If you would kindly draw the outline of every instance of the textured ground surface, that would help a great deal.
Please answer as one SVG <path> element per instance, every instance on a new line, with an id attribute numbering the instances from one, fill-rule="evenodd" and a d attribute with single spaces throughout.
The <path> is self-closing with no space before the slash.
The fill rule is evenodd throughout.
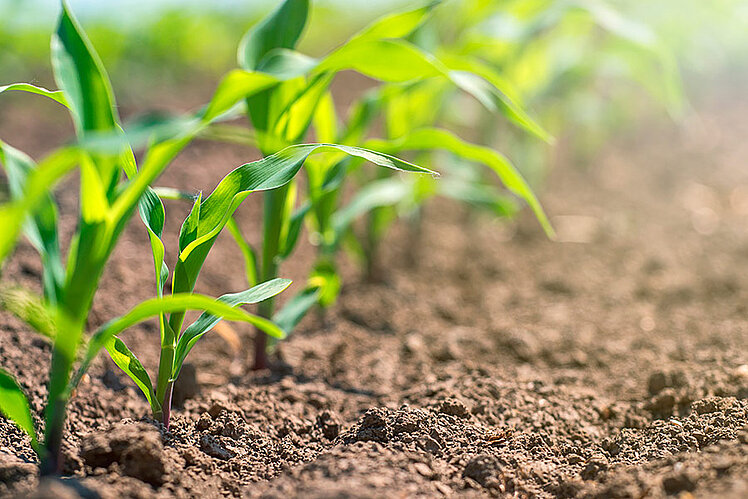
<path id="1" fill-rule="evenodd" d="M 245 496 L 252 497 L 413 497 L 438 495 L 572 497 L 748 496 L 748 275 L 744 271 L 748 263 L 748 108 L 718 94 L 696 101 L 697 114 L 681 130 L 664 125 L 643 127 L 606 148 L 586 170 L 562 160 L 549 179 L 543 199 L 559 232 L 559 242 L 547 242 L 529 217 L 508 225 L 439 200 L 429 206 L 417 245 L 402 226 L 393 232 L 384 255 L 388 270 L 384 284 L 365 284 L 353 264 L 344 264 L 347 282 L 338 304 L 325 315 L 311 315 L 280 349 L 285 369 L 246 374 L 243 361 L 249 350 L 249 329 L 233 325 L 244 345 L 238 351 L 218 335 L 208 335 L 190 357 L 197 377 L 186 374 L 172 430 L 167 434 L 147 420 L 147 405 L 133 385 L 102 355 L 72 403 L 65 452 L 68 481 L 38 485 L 29 443 L 12 424 L 0 420 L 0 495 L 76 496 L 129 497 Z M 137 221 L 128 230 L 106 274 L 90 321 L 94 327 L 152 294 L 152 268 L 144 231 Z M 0 314 L 0 364 L 15 374 L 30 395 L 36 415 L 42 411 L 49 347 L 14 318 Z M 228 169 L 254 158 L 251 151 L 199 143 L 183 154 L 163 178 L 162 185 L 208 190 Z M 39 127 L 12 105 L 0 117 L 0 137 L 39 156 L 69 131 L 61 120 Z M 244 288 L 238 252 L 224 239 L 209 260 L 197 289 L 215 295 Z M 41 269 L 31 248 L 23 246 L 8 265 L 4 279 L 33 285 Z M 157 330 L 152 324 L 130 330 L 123 336 L 149 368 L 156 363 Z M 189 207 L 170 203 L 167 245 L 174 251 L 179 224 Z M 240 210 L 239 221 L 251 233 L 259 224 L 259 203 L 254 199 Z M 313 252 L 304 247 L 283 274 L 300 279 Z M 74 182 L 61 187 L 59 198 L 64 213 L 76 208 Z"/>

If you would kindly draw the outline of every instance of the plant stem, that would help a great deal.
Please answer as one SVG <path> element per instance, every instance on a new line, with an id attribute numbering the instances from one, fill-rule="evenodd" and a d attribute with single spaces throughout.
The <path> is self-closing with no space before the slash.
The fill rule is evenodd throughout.
<path id="1" fill-rule="evenodd" d="M 41 455 L 40 476 L 50 476 L 59 475 L 62 470 L 61 447 L 66 411 L 67 399 L 58 398 L 55 400 L 49 400 L 47 408 L 47 425 L 45 433 L 45 438 L 43 450 Z"/>
<path id="2" fill-rule="evenodd" d="M 161 410 L 153 413 L 154 419 L 162 419 L 165 426 L 168 430 L 171 405 L 171 393 L 173 385 L 172 375 L 176 344 L 176 335 L 172 326 L 172 321 L 167 321 L 162 318 L 163 328 L 163 333 L 159 363 L 157 383 L 155 395 L 156 399 L 161 405 Z M 171 318 L 178 322 L 181 329 L 181 318 L 177 319 L 173 314 Z"/>
<path id="3" fill-rule="evenodd" d="M 166 431 L 168 431 L 170 426 L 170 418 L 172 399 L 173 389 L 174 383 L 170 382 L 166 391 L 166 394 L 162 404 L 162 421 Z"/>
<path id="4" fill-rule="evenodd" d="M 50 379 L 48 401 L 45 413 L 46 426 L 44 448 L 41 457 L 40 472 L 42 476 L 56 475 L 60 473 L 62 465 L 61 450 L 66 414 L 66 408 L 69 398 L 67 386 L 82 334 L 83 326 L 83 320 L 70 319 L 70 315 L 60 310 L 58 317 L 58 330 L 53 347 L 50 374 Z"/>
<path id="5" fill-rule="evenodd" d="M 263 211 L 263 240 L 260 270 L 259 282 L 263 282 L 277 277 L 279 260 L 278 256 L 281 250 L 280 241 L 281 233 L 285 223 L 285 206 L 290 184 L 286 184 L 285 186 L 263 193 L 264 206 Z M 253 370 L 265 369 L 269 365 L 267 353 L 267 337 L 264 332 L 256 329 L 254 340 L 254 361 L 252 365 Z M 274 311 L 274 299 L 271 298 L 262 302 L 258 306 L 258 315 L 268 319 L 272 318 Z"/>

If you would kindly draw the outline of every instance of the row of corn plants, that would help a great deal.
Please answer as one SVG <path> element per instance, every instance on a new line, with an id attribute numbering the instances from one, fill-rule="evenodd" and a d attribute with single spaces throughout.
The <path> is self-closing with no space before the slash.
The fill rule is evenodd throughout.
<path id="1" fill-rule="evenodd" d="M 365 230 L 356 238 L 348 240 L 348 247 L 362 259 L 371 279 L 381 274 L 377 250 L 391 223 L 404 214 L 417 229 L 424 200 L 434 196 L 447 196 L 488 210 L 500 216 L 512 216 L 518 209 L 516 198 L 524 198 L 537 215 L 548 235 L 553 233 L 538 204 L 524 187 L 501 175 L 509 160 L 493 149 L 469 143 L 434 124 L 451 129 L 470 129 L 482 144 L 496 144 L 517 159 L 525 172 L 538 183 L 549 171 L 548 142 L 553 142 L 548 133 L 525 118 L 521 109 L 531 107 L 554 134 L 565 136 L 574 150 L 574 158 L 586 157 L 609 135 L 630 121 L 631 113 L 641 112 L 655 102 L 672 116 L 680 115 L 684 107 L 679 73 L 672 55 L 648 26 L 632 21 L 602 2 L 594 0 L 536 1 L 500 2 L 467 1 L 446 3 L 410 36 L 411 40 L 454 68 L 469 71 L 492 83 L 506 95 L 504 114 L 523 127 L 508 127 L 508 122 L 464 99 L 455 98 L 454 89 L 440 81 L 427 80 L 405 85 L 388 85 L 375 89 L 362 98 L 360 105 L 368 110 L 369 125 L 377 125 L 376 116 L 384 123 L 384 135 L 363 142 L 368 146 L 397 155 L 417 150 L 419 161 L 431 162 L 437 150 L 448 152 L 450 160 L 439 162 L 442 176 L 438 181 L 423 177 L 396 184 L 386 176 L 372 183 L 369 176 L 363 176 L 361 212 L 367 211 Z M 512 196 L 493 182 L 493 172 L 498 173 Z"/>
<path id="2" fill-rule="evenodd" d="M 268 337 L 281 340 L 314 304 L 331 304 L 340 285 L 333 258 L 353 219 L 389 199 L 377 191 L 373 197 L 363 185 L 348 204 L 340 194 L 347 177 L 361 175 L 365 161 L 388 170 L 434 177 L 436 172 L 392 155 L 393 151 L 430 149 L 441 145 L 493 168 L 507 187 L 531 205 L 545 226 L 549 226 L 529 187 L 508 161 L 489 148 L 468 144 L 449 131 L 425 127 L 400 147 L 370 140 L 367 132 L 375 114 L 364 98 L 345 121 L 338 118 L 329 88 L 337 73 L 351 69 L 381 82 L 385 93 L 436 80 L 469 95 L 491 112 L 500 113 L 531 133 L 543 136 L 542 129 L 489 78 L 439 58 L 408 39 L 431 15 L 437 3 L 378 19 L 322 58 L 313 58 L 294 50 L 308 20 L 308 0 L 286 0 L 271 14 L 249 30 L 239 46 L 238 68 L 223 76 L 208 104 L 193 113 L 169 119 L 122 124 L 112 88 L 101 60 L 65 2 L 51 44 L 51 62 L 58 91 L 22 83 L 0 86 L 0 93 L 15 91 L 35 93 L 54 100 L 70 112 L 77 138 L 36 162 L 13 146 L 0 141 L 0 160 L 8 180 L 10 200 L 0 205 L 0 265 L 9 257 L 23 233 L 39 253 L 43 266 L 42 295 L 3 281 L 0 303 L 52 342 L 52 354 L 43 435 L 38 434 L 25 394 L 11 374 L 0 369 L 0 411 L 29 435 L 44 474 L 58 474 L 67 405 L 80 379 L 103 348 L 149 400 L 153 417 L 169 427 L 172 389 L 183 364 L 196 342 L 222 319 L 247 322 L 256 328 L 255 367 L 267 366 Z M 102 273 L 126 226 L 136 210 L 149 236 L 154 265 L 155 294 L 122 316 L 115 317 L 88 334 L 86 327 Z M 172 192 L 154 185 L 161 173 L 195 137 L 220 138 L 228 135 L 249 138 L 263 156 L 229 172 L 209 195 Z M 202 265 L 225 226 L 244 251 L 249 289 L 213 298 L 194 292 Z M 281 261 L 291 256 L 306 222 L 318 241 L 320 258 L 303 290 L 277 311 L 273 299 L 291 283 L 279 277 Z M 160 333 L 160 361 L 153 378 L 118 335 L 141 321 L 157 319 Z M 60 241 L 54 187 L 75 170 L 79 175 L 80 202 L 76 229 L 69 243 Z M 166 211 L 162 198 L 189 198 L 193 203 L 179 231 L 176 263 L 172 271 L 166 266 L 163 233 Z M 262 245 L 258 252 L 250 244 L 232 215 L 253 191 L 264 196 Z M 243 114 L 249 118 L 251 133 L 224 122 Z M 187 310 L 203 312 L 193 323 L 184 324 Z M 307 189 L 302 193 L 295 178 L 304 169 Z M 258 303 L 256 316 L 240 306 Z M 317 143 L 303 142 L 313 127 Z M 376 151 L 364 145 L 382 145 Z"/>

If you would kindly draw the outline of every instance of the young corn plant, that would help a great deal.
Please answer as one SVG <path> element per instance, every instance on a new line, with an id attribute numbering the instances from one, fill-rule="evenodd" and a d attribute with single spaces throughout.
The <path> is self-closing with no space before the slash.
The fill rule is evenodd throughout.
<path id="1" fill-rule="evenodd" d="M 430 51 L 452 68 L 473 73 L 490 82 L 507 96 L 504 115 L 512 118 L 513 109 L 522 109 L 526 101 L 542 111 L 543 121 L 558 125 L 558 108 L 568 102 L 574 93 L 592 95 L 592 77 L 622 58 L 629 72 L 616 77 L 641 82 L 664 102 L 668 109 L 677 108 L 680 102 L 677 69 L 650 30 L 621 16 L 602 2 L 581 0 L 565 2 L 461 2 L 444 4 L 410 36 L 414 43 Z M 450 155 L 440 168 L 444 174 L 437 184 L 426 178 L 413 179 L 405 184 L 381 176 L 373 182 L 366 175 L 345 220 L 367 213 L 365 231 L 357 238 L 346 238 L 347 247 L 363 260 L 369 279 L 379 276 L 378 247 L 389 225 L 401 214 L 407 214 L 417 234 L 420 209 L 426 199 L 439 195 L 487 208 L 503 217 L 517 212 L 516 203 L 489 178 L 496 174 L 510 193 L 524 200 L 532 209 L 549 235 L 552 231 L 532 193 L 506 157 L 491 148 L 468 142 L 443 128 L 444 124 L 465 128 L 479 122 L 478 135 L 483 143 L 495 145 L 498 131 L 502 135 L 500 143 L 518 158 L 531 175 L 546 164 L 537 157 L 545 151 L 534 138 L 545 138 L 541 130 L 526 127 L 519 132 L 505 129 L 495 113 L 476 114 L 469 102 L 459 101 L 459 109 L 455 108 L 454 88 L 444 81 L 432 80 L 405 85 L 392 83 L 371 92 L 359 104 L 353 122 L 372 124 L 372 117 L 382 116 L 384 137 L 359 143 L 396 155 L 411 150 L 422 164 L 431 161 L 426 151 L 443 150 Z M 595 46 L 594 58 L 585 48 Z M 509 34 L 518 39 L 505 40 Z M 558 99 L 560 93 L 569 98 Z M 478 169 L 481 164 L 490 168 Z"/>
<path id="2" fill-rule="evenodd" d="M 15 90 L 44 95 L 68 108 L 75 127 L 79 143 L 60 148 L 37 164 L 28 155 L 0 141 L 0 161 L 5 169 L 11 193 L 10 201 L 0 206 L 0 264 L 9 255 L 22 231 L 40 254 L 43 265 L 43 297 L 23 290 L 10 294 L 4 287 L 3 304 L 53 341 L 43 443 L 38 440 L 26 398 L 13 376 L 0 369 L 0 411 L 28 433 L 40 459 L 42 474 L 55 474 L 60 470 L 60 452 L 67 403 L 79 377 L 70 378 L 76 358 L 85 350 L 83 365 L 87 366 L 101 348 L 107 346 L 115 334 L 136 323 L 151 317 L 182 313 L 188 309 L 204 310 L 214 316 L 250 322 L 272 334 L 280 334 L 276 326 L 221 301 L 183 291 L 145 301 L 120 318 L 114 319 L 98 330 L 86 345 L 84 330 L 99 281 L 110 255 L 133 212 L 140 206 L 142 214 L 148 211 L 153 198 L 149 185 L 195 134 L 229 105 L 230 88 L 218 92 L 212 108 L 183 123 L 179 134 L 151 146 L 142 167 L 138 170 L 133 152 L 121 127 L 111 87 L 101 62 L 68 7 L 63 3 L 57 29 L 52 38 L 52 62 L 55 79 L 62 90 L 53 91 L 23 83 L 0 86 L 0 93 Z M 67 258 L 63 258 L 58 235 L 57 207 L 52 192 L 54 185 L 76 166 L 80 171 L 80 210 L 77 228 L 70 243 Z M 150 136 L 154 130 L 141 129 L 138 134 Z"/>
<path id="3" fill-rule="evenodd" d="M 294 50 L 306 24 L 309 7 L 309 0 L 286 0 L 260 23 L 248 30 L 237 52 L 241 68 L 285 78 L 284 82 L 247 99 L 247 113 L 253 128 L 252 142 L 266 155 L 303 140 L 314 120 L 317 140 L 360 146 L 370 119 L 354 120 L 339 134 L 335 132 L 337 125 L 329 87 L 336 75 L 343 70 L 352 70 L 386 84 L 411 86 L 436 80 L 464 91 L 490 110 L 503 112 L 516 124 L 542 137 L 548 136 L 527 114 L 491 82 L 472 72 L 454 69 L 405 39 L 426 21 L 439 2 L 431 2 L 419 8 L 386 16 L 373 22 L 330 53 L 319 59 L 311 58 Z M 337 154 L 306 162 L 307 192 L 303 198 L 294 182 L 284 188 L 265 193 L 262 247 L 259 252 L 249 245 L 236 224 L 230 227 L 245 255 L 249 281 L 275 279 L 280 264 L 294 249 L 304 220 L 311 220 L 321 241 L 321 256 L 310 275 L 308 285 L 277 312 L 272 299 L 260 304 L 259 313 L 290 330 L 315 303 L 330 304 L 340 286 L 332 255 L 338 245 L 330 220 L 337 207 L 336 200 L 348 171 L 360 164 L 354 157 L 350 163 Z M 266 334 L 256 334 L 254 368 L 264 368 L 268 363 Z M 247 133 L 223 127 L 223 138 L 247 137 Z M 347 215 L 343 214 L 338 217 L 338 232 L 348 223 L 339 224 Z"/>
<path id="4" fill-rule="evenodd" d="M 149 401 L 154 417 L 169 426 L 172 387 L 185 359 L 197 340 L 222 319 L 248 322 L 272 337 L 282 337 L 284 331 L 267 319 L 247 313 L 238 305 L 266 301 L 289 285 L 289 281 L 277 278 L 256 283 L 248 290 L 214 299 L 193 292 L 201 267 L 220 232 L 231 219 L 233 212 L 251 192 L 284 188 L 299 171 L 308 157 L 314 153 L 335 151 L 371 161 L 380 166 L 409 172 L 434 173 L 399 159 L 359 148 L 330 144 L 304 144 L 287 147 L 260 160 L 240 166 L 226 176 L 206 199 L 198 194 L 179 234 L 179 252 L 172 278 L 171 295 L 163 292 L 170 273 L 164 261 L 165 248 L 162 240 L 165 212 L 160 196 L 151 186 L 173 158 L 195 137 L 253 95 L 283 84 L 284 77 L 256 71 L 235 70 L 223 78 L 209 104 L 193 115 L 171 121 L 143 124 L 122 129 L 110 84 L 102 63 L 65 2 L 52 43 L 52 63 L 59 92 L 23 83 L 0 86 L 0 93 L 15 90 L 45 95 L 69 109 L 78 137 L 77 143 L 57 150 L 38 164 L 16 149 L 0 141 L 0 159 L 9 180 L 11 199 L 0 206 L 0 264 L 10 254 L 22 231 L 39 252 L 44 266 L 42 298 L 22 289 L 6 288 L 0 296 L 1 303 L 53 341 L 44 441 L 39 443 L 27 399 L 10 373 L 0 369 L 0 411 L 28 433 L 40 459 L 42 474 L 58 473 L 67 401 L 100 349 L 106 348 L 117 365 L 131 377 Z M 156 297 L 142 302 L 126 314 L 102 325 L 86 342 L 84 330 L 101 275 L 122 232 L 136 208 L 150 236 L 156 281 Z M 80 171 L 80 210 L 78 224 L 64 264 L 57 229 L 57 208 L 51 191 L 57 182 L 77 166 Z M 155 387 L 138 359 L 116 335 L 137 323 L 153 317 L 158 318 L 160 328 L 160 360 Z M 192 324 L 183 329 L 186 310 L 200 310 L 204 313 Z M 137 164 L 132 148 L 149 143 L 141 165 Z M 80 367 L 72 377 L 74 364 L 80 356 Z"/>

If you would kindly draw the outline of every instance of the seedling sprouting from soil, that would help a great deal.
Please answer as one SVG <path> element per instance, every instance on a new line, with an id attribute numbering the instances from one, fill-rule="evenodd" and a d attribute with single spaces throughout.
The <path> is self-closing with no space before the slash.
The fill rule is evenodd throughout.
<path id="1" fill-rule="evenodd" d="M 163 292 L 170 273 L 164 261 L 165 247 L 161 239 L 165 216 L 163 203 L 151 185 L 171 161 L 193 138 L 245 99 L 283 83 L 285 76 L 255 71 L 233 71 L 222 80 L 208 106 L 185 118 L 130 127 L 125 131 L 121 126 L 109 80 L 98 56 L 65 3 L 52 42 L 52 63 L 59 92 L 23 83 L 0 87 L 0 93 L 13 90 L 45 95 L 69 109 L 79 141 L 59 149 L 37 164 L 23 153 L 0 141 L 0 158 L 9 180 L 12 200 L 0 206 L 0 263 L 6 259 L 23 231 L 41 255 L 44 269 L 42 298 L 24 290 L 6 289 L 0 301 L 53 342 L 44 442 L 38 442 L 27 399 L 10 373 L 0 370 L 0 410 L 28 433 L 39 456 L 43 475 L 60 472 L 59 454 L 68 399 L 99 350 L 106 348 L 116 363 L 134 380 L 148 398 L 154 416 L 169 425 L 172 386 L 193 344 L 222 318 L 248 322 L 272 337 L 283 337 L 283 331 L 269 320 L 246 312 L 237 305 L 266 300 L 283 290 L 290 282 L 279 278 L 256 283 L 247 291 L 225 295 L 217 299 L 193 293 L 200 270 L 214 242 L 238 206 L 251 192 L 284 188 L 300 170 L 309 155 L 324 151 L 359 157 L 385 167 L 408 172 L 434 173 L 393 157 L 359 148 L 328 144 L 293 145 L 255 162 L 244 164 L 227 175 L 208 198 L 198 196 L 180 231 L 178 257 L 172 278 L 171 295 Z M 84 331 L 103 270 L 126 224 L 136 208 L 149 233 L 156 277 L 156 297 L 141 303 L 126 314 L 104 324 L 86 341 Z M 51 191 L 57 182 L 77 166 L 80 171 L 80 213 L 65 264 L 58 239 L 57 207 Z M 159 319 L 161 347 L 160 363 L 155 388 L 141 364 L 116 334 L 152 316 Z M 182 330 L 186 310 L 200 310 L 204 313 L 191 325 Z M 137 164 L 132 148 L 149 143 L 141 165 Z M 77 358 L 82 360 L 75 376 L 71 376 Z"/>
<path id="2" fill-rule="evenodd" d="M 339 127 L 329 88 L 337 74 L 345 70 L 352 70 L 396 88 L 411 88 L 437 81 L 462 90 L 491 111 L 502 112 L 518 125 L 539 136 L 546 137 L 545 132 L 492 82 L 470 71 L 451 67 L 405 38 L 413 34 L 425 21 L 439 2 L 432 2 L 420 8 L 383 17 L 351 37 L 342 45 L 318 60 L 294 50 L 307 22 L 309 0 L 286 0 L 266 18 L 248 31 L 241 43 L 238 54 L 239 65 L 246 70 L 266 73 L 285 81 L 247 99 L 247 114 L 253 127 L 253 143 L 267 157 L 287 146 L 301 142 L 313 123 L 318 140 L 343 143 L 353 147 L 363 145 L 373 116 L 354 116 L 337 131 Z M 232 223 L 231 230 L 245 255 L 249 282 L 277 278 L 280 263 L 290 255 L 296 245 L 303 221 L 309 221 L 321 245 L 320 258 L 311 273 L 307 286 L 276 312 L 273 299 L 260 303 L 259 315 L 272 319 L 287 330 L 291 330 L 315 303 L 326 305 L 333 302 L 340 286 L 340 279 L 335 269 L 334 256 L 353 219 L 373 207 L 396 202 L 391 194 L 403 191 L 400 179 L 392 179 L 385 189 L 363 186 L 360 194 L 351 205 L 340 206 L 340 193 L 346 178 L 358 168 L 360 161 L 338 154 L 307 162 L 305 169 L 308 177 L 306 197 L 299 193 L 295 182 L 264 194 L 264 209 L 262 246 L 259 252 L 250 246 L 237 225 Z M 528 200 L 544 222 L 542 211 L 521 176 L 500 156 L 496 156 L 502 180 L 518 187 L 515 191 Z M 419 150 L 432 148 L 447 135 L 452 150 L 465 150 L 469 147 L 447 132 L 432 131 L 422 142 L 412 140 L 405 149 Z M 266 335 L 259 331 L 256 335 L 254 368 L 263 368 L 268 364 Z M 413 106 L 413 102 L 403 103 L 403 111 Z M 234 130 L 233 137 L 247 136 Z M 392 149 L 392 143 L 381 144 Z"/>

